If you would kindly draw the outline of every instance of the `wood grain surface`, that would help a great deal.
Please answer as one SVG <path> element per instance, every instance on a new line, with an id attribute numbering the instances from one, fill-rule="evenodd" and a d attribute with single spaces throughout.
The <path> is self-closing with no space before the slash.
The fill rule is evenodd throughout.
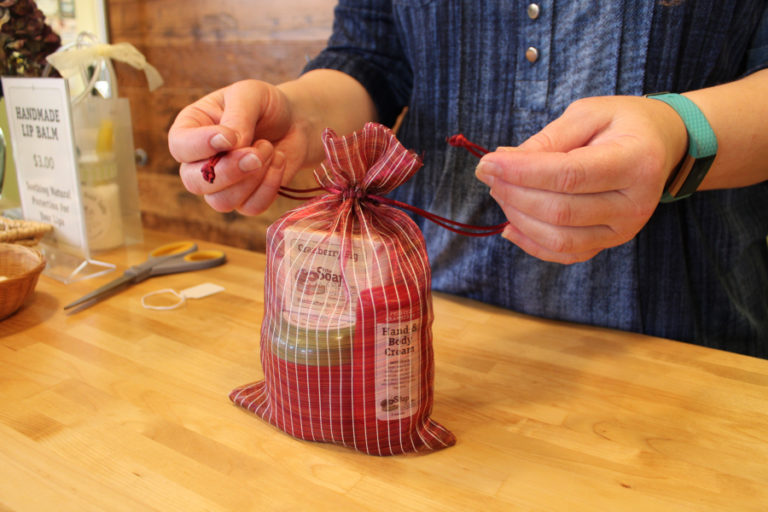
<path id="1" fill-rule="evenodd" d="M 435 320 L 436 387 L 433 417 L 457 434 L 457 446 L 428 455 L 381 458 L 359 454 L 345 448 L 296 440 L 231 404 L 226 395 L 234 387 L 260 378 L 259 331 L 263 308 L 263 254 L 201 242 L 200 248 L 222 247 L 230 259 L 224 266 L 203 271 L 152 278 L 77 314 L 64 314 L 62 306 L 118 274 L 65 285 L 43 275 L 32 302 L 0 324 L 0 511 L 278 510 L 495 511 L 765 511 L 768 504 L 768 361 L 651 337 L 532 318 L 443 294 L 434 294 Z M 174 311 L 144 310 L 140 297 L 161 288 L 183 289 L 205 281 L 225 286 L 225 292 L 189 302 Z M 148 231 L 145 245 L 107 252 L 99 257 L 121 268 L 142 261 L 151 246 L 180 238 Z"/>

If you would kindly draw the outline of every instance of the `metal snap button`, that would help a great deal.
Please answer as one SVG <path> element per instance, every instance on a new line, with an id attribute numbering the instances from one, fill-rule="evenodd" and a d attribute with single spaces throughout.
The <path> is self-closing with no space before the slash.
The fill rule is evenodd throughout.
<path id="1" fill-rule="evenodd" d="M 537 3 L 532 3 L 527 6 L 527 13 L 530 19 L 536 19 L 539 17 L 540 13 L 540 7 Z"/>
<path id="2" fill-rule="evenodd" d="M 531 46 L 526 49 L 525 56 L 528 61 L 532 63 L 536 62 L 538 60 L 539 56 L 539 52 L 537 48 Z"/>

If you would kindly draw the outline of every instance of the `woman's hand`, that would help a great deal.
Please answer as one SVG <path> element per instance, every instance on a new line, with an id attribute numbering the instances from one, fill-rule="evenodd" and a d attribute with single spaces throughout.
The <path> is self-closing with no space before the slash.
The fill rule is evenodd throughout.
<path id="1" fill-rule="evenodd" d="M 281 185 L 287 185 L 300 169 L 313 167 L 325 157 L 320 136 L 326 127 L 345 134 L 361 128 L 367 122 L 376 120 L 377 114 L 372 100 L 363 86 L 349 75 L 335 70 L 321 69 L 307 72 L 297 79 L 276 86 L 257 80 L 240 81 L 210 94 L 183 109 L 177 117 L 169 132 L 169 147 L 172 155 L 180 164 L 180 175 L 185 186 L 190 192 L 204 196 L 209 205 L 219 211 L 236 211 L 253 215 L 263 212 L 274 200 Z M 209 158 L 219 153 L 225 153 L 215 167 L 216 178 L 213 183 L 207 182 L 200 171 Z"/>
<path id="2" fill-rule="evenodd" d="M 540 259 L 567 264 L 588 260 L 604 249 L 622 244 L 632 239 L 647 222 L 657 206 L 669 174 L 684 155 L 687 145 L 687 133 L 681 119 L 671 107 L 660 101 L 639 97 L 596 97 L 576 101 L 556 120 L 516 148 L 500 148 L 482 158 L 476 170 L 479 179 L 491 187 L 491 194 L 500 205 L 510 223 L 502 235 L 528 253 Z"/>
<path id="3" fill-rule="evenodd" d="M 180 176 L 186 188 L 192 193 L 204 196 L 207 203 L 217 211 L 237 210 L 245 214 L 258 214 L 265 210 L 275 198 L 281 184 L 287 183 L 303 164 L 307 151 L 307 135 L 293 118 L 289 100 L 278 87 L 256 80 L 245 80 L 215 91 L 183 109 L 179 114 L 169 132 L 169 147 L 172 155 L 180 164 Z M 224 154 L 215 167 L 216 177 L 213 183 L 209 183 L 202 177 L 201 170 L 206 161 L 218 153 Z"/>

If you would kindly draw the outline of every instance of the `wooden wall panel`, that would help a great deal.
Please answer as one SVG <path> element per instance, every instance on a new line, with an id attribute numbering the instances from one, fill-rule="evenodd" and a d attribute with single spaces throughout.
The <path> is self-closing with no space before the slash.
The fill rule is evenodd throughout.
<path id="1" fill-rule="evenodd" d="M 145 38 L 183 43 L 195 42 L 246 41 L 285 39 L 293 41 L 326 39 L 333 16 L 333 8 L 336 2 L 329 0 L 217 0 L 109 0 L 110 18 L 110 27 L 130 38 Z"/>
<path id="2" fill-rule="evenodd" d="M 147 165 L 137 167 L 143 221 L 145 226 L 252 249 L 264 249 L 264 230 L 277 216 L 297 203 L 281 198 L 264 215 L 248 217 L 235 213 L 218 213 L 207 206 L 203 200 L 187 192 L 178 177 L 178 166 L 167 149 L 167 132 L 175 117 L 183 107 L 211 91 L 241 79 L 256 78 L 276 83 L 295 78 L 307 60 L 321 51 L 330 32 L 335 0 L 282 0 L 278 2 L 259 0 L 107 0 L 111 42 L 129 42 L 136 46 L 161 73 L 166 83 L 150 94 L 143 74 L 126 65 L 116 63 L 120 96 L 130 98 L 135 146 L 146 151 L 148 158 Z"/>

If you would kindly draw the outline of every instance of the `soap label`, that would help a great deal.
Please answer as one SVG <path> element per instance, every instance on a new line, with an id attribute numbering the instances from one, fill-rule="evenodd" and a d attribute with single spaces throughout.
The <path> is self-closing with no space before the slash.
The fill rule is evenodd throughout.
<path id="1" fill-rule="evenodd" d="M 355 236 L 345 238 L 339 234 L 315 230 L 303 229 L 299 226 L 292 226 L 284 230 L 285 258 L 281 264 L 283 303 L 284 307 L 293 317 L 302 316 L 311 320 L 321 317 L 333 316 L 340 324 L 348 325 L 354 323 L 356 300 L 360 290 L 376 287 L 390 279 L 390 264 L 384 242 L 378 238 Z"/>

